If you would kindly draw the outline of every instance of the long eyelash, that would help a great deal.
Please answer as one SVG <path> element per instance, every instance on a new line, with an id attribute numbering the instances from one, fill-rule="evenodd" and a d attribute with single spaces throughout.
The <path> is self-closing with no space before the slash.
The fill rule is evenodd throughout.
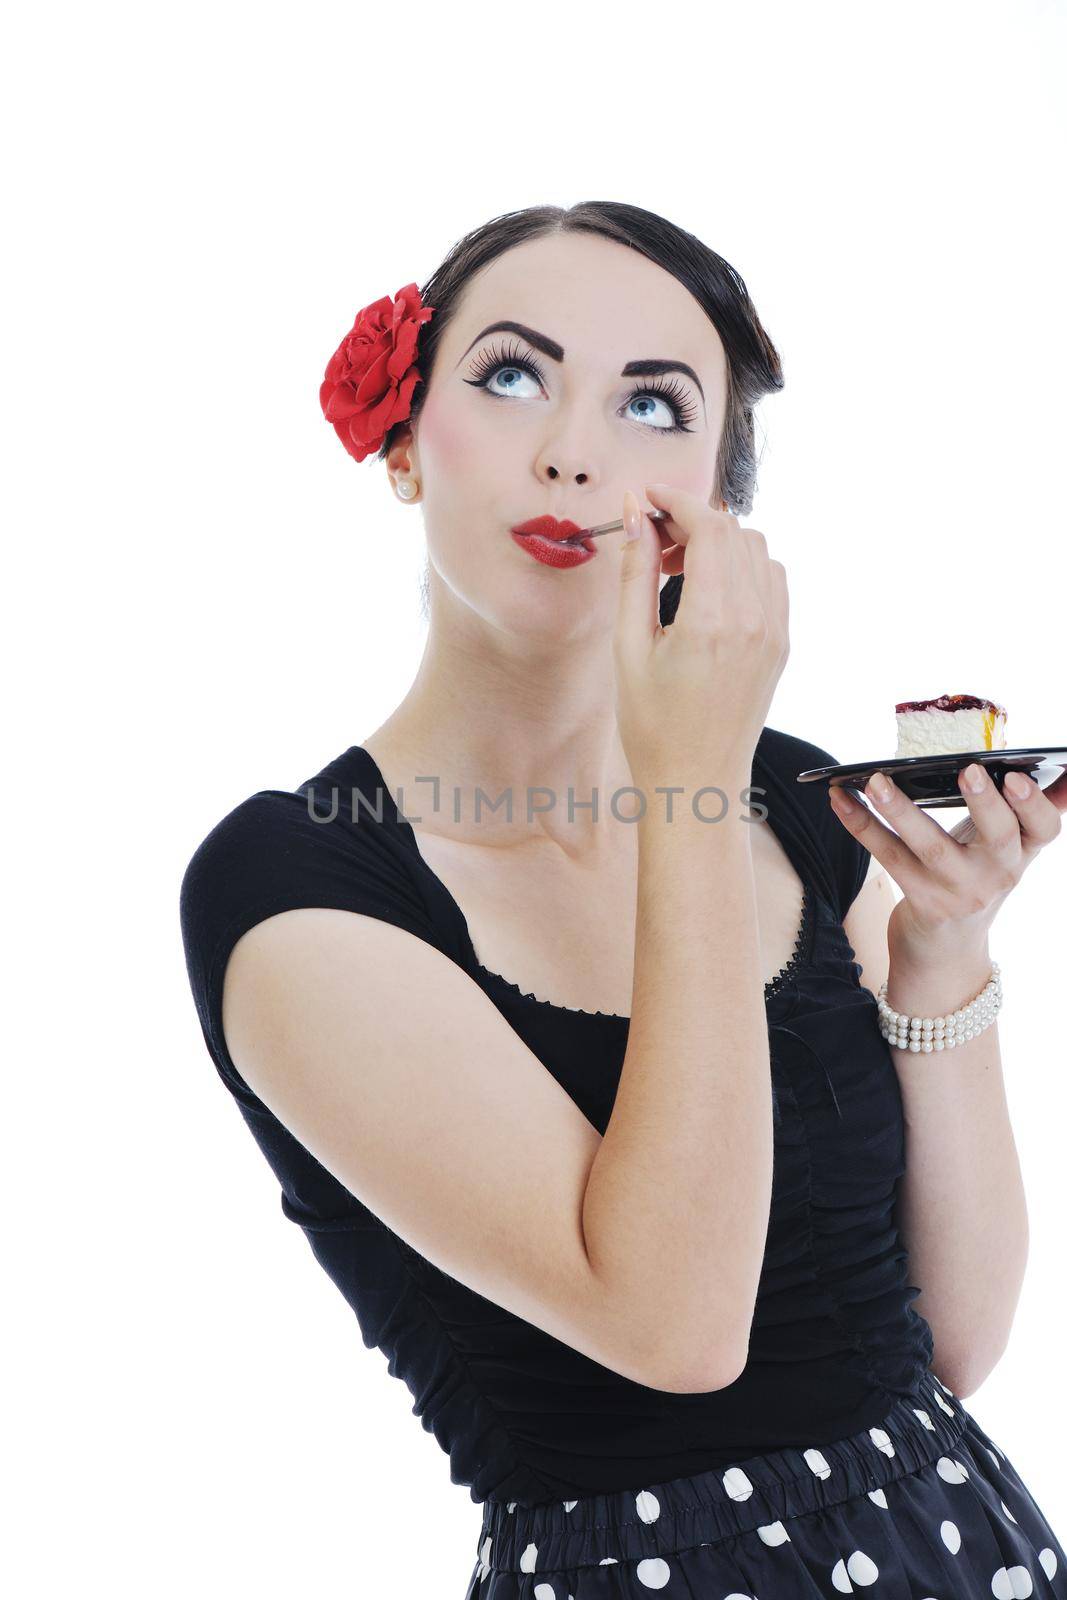
<path id="1" fill-rule="evenodd" d="M 545 379 L 544 369 L 531 357 L 518 353 L 517 347 L 513 346 L 503 353 L 494 347 L 480 356 L 477 364 L 472 370 L 475 378 L 464 381 L 472 382 L 476 386 L 484 386 L 492 372 L 503 366 L 513 366 L 525 369 L 543 383 Z"/>
<path id="2" fill-rule="evenodd" d="M 634 398 L 647 395 L 659 396 L 668 400 L 680 424 L 687 424 L 693 421 L 697 414 L 697 407 L 689 400 L 685 390 L 679 385 L 675 379 L 668 386 L 658 382 L 632 390 L 625 404 L 631 403 Z M 693 431 L 687 426 L 682 426 L 675 429 L 659 430 L 668 432 L 679 431 Z"/>
<path id="3" fill-rule="evenodd" d="M 513 367 L 527 371 L 543 384 L 546 377 L 543 368 L 533 358 L 512 346 L 503 352 L 495 346 L 480 355 L 476 364 L 472 369 L 473 378 L 462 380 L 478 387 L 487 388 L 489 379 L 500 367 Z M 635 398 L 647 396 L 661 397 L 668 401 L 676 418 L 676 424 L 669 428 L 648 430 L 667 434 L 693 431 L 688 425 L 695 419 L 698 410 L 675 379 L 667 385 L 658 381 L 631 390 L 624 404 L 629 405 Z"/>

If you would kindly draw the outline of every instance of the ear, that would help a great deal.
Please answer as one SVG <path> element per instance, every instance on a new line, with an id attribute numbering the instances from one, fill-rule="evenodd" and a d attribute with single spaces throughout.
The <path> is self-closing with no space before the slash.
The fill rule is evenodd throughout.
<path id="1" fill-rule="evenodd" d="M 385 458 L 386 469 L 394 490 L 398 476 L 419 478 L 418 450 L 413 428 L 408 422 L 398 425 L 397 435 Z"/>

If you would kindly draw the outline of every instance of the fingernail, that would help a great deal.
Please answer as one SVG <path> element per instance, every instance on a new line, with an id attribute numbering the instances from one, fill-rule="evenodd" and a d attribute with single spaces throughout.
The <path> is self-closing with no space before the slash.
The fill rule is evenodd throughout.
<path id="1" fill-rule="evenodd" d="M 638 539 L 641 531 L 641 515 L 638 503 L 631 491 L 627 491 L 624 495 L 623 514 L 625 542 Z"/>
<path id="2" fill-rule="evenodd" d="M 833 786 L 829 791 L 834 804 L 839 811 L 846 815 L 851 813 L 857 808 L 842 786 Z"/>
<path id="3" fill-rule="evenodd" d="M 869 780 L 868 787 L 873 793 L 876 799 L 883 803 L 887 802 L 891 797 L 892 790 L 888 779 L 882 773 L 876 773 Z"/>
<path id="4" fill-rule="evenodd" d="M 663 495 L 669 492 L 669 486 L 664 483 L 654 483 L 645 485 L 646 493 Z"/>
<path id="5" fill-rule="evenodd" d="M 963 770 L 962 776 L 966 790 L 973 794 L 982 793 L 986 787 L 986 779 L 980 763 L 972 763 Z"/>
<path id="6" fill-rule="evenodd" d="M 1006 775 L 1004 783 L 1010 794 L 1019 799 L 1027 797 L 1031 791 L 1030 782 L 1025 776 L 1013 770 Z"/>

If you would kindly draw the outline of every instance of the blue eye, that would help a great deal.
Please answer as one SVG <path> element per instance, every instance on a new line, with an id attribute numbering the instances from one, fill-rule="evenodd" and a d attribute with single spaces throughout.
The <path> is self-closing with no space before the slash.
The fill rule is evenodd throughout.
<path id="1" fill-rule="evenodd" d="M 533 358 L 524 353 L 518 354 L 514 346 L 503 352 L 494 347 L 481 355 L 472 370 L 473 376 L 462 381 L 483 389 L 494 398 L 501 399 L 507 396 L 488 387 L 490 380 L 502 372 L 525 372 L 543 384 L 545 377 L 543 369 Z M 674 416 L 674 423 L 670 427 L 654 426 L 649 430 L 670 434 L 695 431 L 688 425 L 694 420 L 698 410 L 689 400 L 685 390 L 673 379 L 669 385 L 657 381 L 631 391 L 624 405 L 624 410 L 639 399 L 665 400 Z M 513 392 L 515 384 L 508 386 Z"/>

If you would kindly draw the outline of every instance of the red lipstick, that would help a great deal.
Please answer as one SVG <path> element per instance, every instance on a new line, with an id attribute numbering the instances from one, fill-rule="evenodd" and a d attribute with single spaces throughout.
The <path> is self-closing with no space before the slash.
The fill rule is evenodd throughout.
<path id="1" fill-rule="evenodd" d="M 587 538 L 574 545 L 561 545 L 560 541 L 580 532 L 580 525 L 566 519 L 560 520 L 545 514 L 516 525 L 510 530 L 515 541 L 540 563 L 558 567 L 570 567 L 584 564 L 598 553 L 594 541 Z"/>

